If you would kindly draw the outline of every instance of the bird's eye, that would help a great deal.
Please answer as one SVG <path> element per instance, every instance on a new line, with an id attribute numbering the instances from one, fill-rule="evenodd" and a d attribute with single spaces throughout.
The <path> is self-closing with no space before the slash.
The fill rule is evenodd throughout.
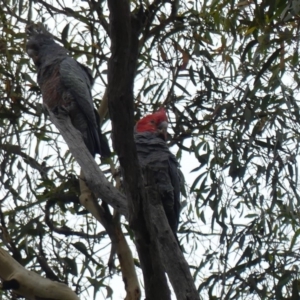
<path id="1" fill-rule="evenodd" d="M 151 124 L 155 124 L 155 120 L 152 119 L 150 122 Z"/>

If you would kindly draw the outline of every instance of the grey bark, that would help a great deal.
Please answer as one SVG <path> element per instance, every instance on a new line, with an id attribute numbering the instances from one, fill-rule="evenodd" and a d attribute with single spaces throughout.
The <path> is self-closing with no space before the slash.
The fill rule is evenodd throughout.
<path id="1" fill-rule="evenodd" d="M 178 300 L 194 300 L 199 299 L 199 295 L 197 291 L 187 263 L 178 245 L 175 237 L 169 225 L 162 203 L 159 190 L 155 181 L 155 172 L 149 168 L 144 170 L 144 183 L 146 187 L 146 199 L 144 207 L 144 214 L 146 218 L 146 222 L 151 234 L 152 243 L 155 243 L 164 268 L 167 273 L 172 286 Z"/>
<path id="2" fill-rule="evenodd" d="M 114 149 L 118 155 L 124 174 L 124 184 L 128 201 L 129 217 L 129 223 L 135 234 L 137 248 L 144 276 L 146 299 L 156 300 L 161 299 L 170 299 L 170 294 L 164 270 L 168 271 L 177 299 L 200 299 L 195 286 L 188 267 L 178 246 L 167 222 L 161 203 L 159 211 L 148 212 L 154 206 L 146 204 L 150 197 L 146 196 L 142 174 L 139 166 L 136 149 L 133 137 L 133 129 L 134 125 L 133 118 L 134 105 L 133 88 L 138 55 L 138 20 L 130 14 L 130 0 L 108 0 L 110 16 L 111 56 L 108 67 L 108 99 L 110 116 L 112 121 L 112 133 Z M 150 214 L 154 220 L 158 221 L 163 227 L 156 226 L 149 217 Z M 169 232 L 167 238 L 163 239 L 166 227 Z M 158 233 L 160 242 L 154 242 Z M 158 218 L 154 218 L 154 213 L 159 213 Z M 173 269 L 176 274 L 170 275 Z"/>
<path id="3" fill-rule="evenodd" d="M 79 131 L 75 129 L 71 122 L 70 118 L 66 114 L 62 113 L 55 115 L 50 111 L 49 112 L 52 121 L 58 129 L 68 145 L 71 152 L 81 167 L 85 177 L 88 186 L 98 199 L 99 197 L 104 201 L 109 204 L 121 214 L 128 218 L 128 212 L 127 201 L 126 197 L 115 188 L 106 178 L 99 168 L 92 156 L 89 152 L 83 141 L 82 136 Z"/>
<path id="4" fill-rule="evenodd" d="M 138 30 L 136 20 L 130 13 L 130 2 L 127 0 L 109 0 L 108 5 L 110 12 L 111 55 L 108 66 L 108 99 L 109 111 L 112 122 L 112 136 L 114 148 L 118 155 L 124 176 L 124 184 L 126 195 L 128 200 L 129 218 L 129 223 L 135 234 L 137 248 L 141 264 L 144 277 L 146 299 L 170 299 L 170 293 L 163 267 L 157 254 L 157 250 L 155 244 L 151 244 L 149 233 L 146 227 L 143 211 L 143 203 L 145 199 L 142 176 L 138 161 L 133 135 L 134 122 L 133 117 L 134 106 L 133 105 L 133 88 L 138 52 Z"/>

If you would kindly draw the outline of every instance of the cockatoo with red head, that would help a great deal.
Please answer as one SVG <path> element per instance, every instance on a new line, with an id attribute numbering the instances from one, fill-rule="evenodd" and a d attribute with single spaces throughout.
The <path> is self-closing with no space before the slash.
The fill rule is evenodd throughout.
<path id="1" fill-rule="evenodd" d="M 179 222 L 180 206 L 180 189 L 182 178 L 179 169 L 179 165 L 174 155 L 170 151 L 166 143 L 168 122 L 167 115 L 165 109 L 161 108 L 160 110 L 144 117 L 136 123 L 134 135 L 139 162 L 142 169 L 149 168 L 154 171 L 157 188 L 160 195 L 166 216 L 177 241 L 178 241 L 177 232 Z"/>

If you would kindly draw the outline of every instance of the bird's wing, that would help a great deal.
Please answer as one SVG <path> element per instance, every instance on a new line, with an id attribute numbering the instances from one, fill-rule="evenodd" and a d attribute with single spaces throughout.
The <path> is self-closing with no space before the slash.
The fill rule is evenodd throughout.
<path id="1" fill-rule="evenodd" d="M 90 78 L 90 74 L 87 73 L 84 68 L 81 67 L 80 64 L 70 57 L 66 57 L 60 64 L 60 73 L 61 81 L 63 85 L 69 92 L 71 94 L 81 110 L 83 114 L 84 114 L 89 125 L 90 130 L 98 148 L 100 152 L 99 128 L 99 124 L 97 124 L 96 116 L 95 115 L 93 102 L 90 89 L 91 89 L 92 83 Z"/>
<path id="2" fill-rule="evenodd" d="M 181 205 L 180 202 L 180 191 L 182 183 L 181 180 L 182 180 L 180 171 L 178 168 L 178 163 L 174 155 L 170 152 L 169 155 L 169 174 L 173 188 L 174 188 L 173 192 L 174 198 L 174 207 L 177 223 L 177 227 L 178 227 L 180 212 Z"/>
<path id="3" fill-rule="evenodd" d="M 176 234 L 179 221 L 180 205 L 180 180 L 178 167 L 178 163 L 174 155 L 170 151 L 165 141 L 154 134 L 147 132 L 135 134 L 135 141 L 137 149 L 139 161 L 142 168 L 148 167 L 155 171 L 155 179 L 167 217 L 172 230 Z"/>
<path id="4" fill-rule="evenodd" d="M 67 57 L 61 61 L 60 65 L 60 69 L 61 81 L 63 85 L 71 94 L 86 117 L 91 120 L 96 123 L 94 112 L 94 107 L 90 90 L 91 86 L 89 78 L 85 71 L 83 70 L 75 60 L 69 57 Z"/>

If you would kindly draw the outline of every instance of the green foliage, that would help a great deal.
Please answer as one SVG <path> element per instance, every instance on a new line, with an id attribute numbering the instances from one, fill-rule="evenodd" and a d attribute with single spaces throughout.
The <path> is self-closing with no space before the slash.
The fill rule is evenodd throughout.
<path id="1" fill-rule="evenodd" d="M 141 20 L 140 49 L 135 88 L 135 119 L 163 105 L 168 108 L 172 138 L 170 144 L 183 166 L 189 165 L 193 181 L 188 180 L 189 192 L 182 214 L 180 240 L 186 247 L 186 255 L 202 299 L 298 299 L 299 295 L 299 189 L 298 166 L 300 121 L 298 92 L 299 80 L 299 39 L 298 12 L 284 0 L 246 1 L 212 0 L 180 1 L 177 12 L 169 1 L 142 1 L 144 16 Z M 0 8 L 0 149 L 1 165 L 0 182 L 2 242 L 18 261 L 28 268 L 45 275 L 38 259 L 39 255 L 47 258 L 47 262 L 60 281 L 76 285 L 76 292 L 84 294 L 89 287 L 110 297 L 113 289 L 109 284 L 106 262 L 99 253 L 99 248 L 110 245 L 106 234 L 78 203 L 77 166 L 56 130 L 50 123 L 41 103 L 41 94 L 36 82 L 35 69 L 25 53 L 25 37 L 24 30 L 27 20 L 45 21 L 54 35 L 77 59 L 91 67 L 97 79 L 94 90 L 95 102 L 98 106 L 106 87 L 107 63 L 109 57 L 108 10 L 105 2 L 74 2 L 72 8 L 62 1 L 6 1 Z M 132 10 L 139 19 L 140 2 L 132 1 Z M 110 135 L 110 123 L 107 117 L 102 128 Z M 102 169 L 111 177 L 106 165 L 101 165 Z M 129 230 L 126 223 L 123 231 Z"/>

